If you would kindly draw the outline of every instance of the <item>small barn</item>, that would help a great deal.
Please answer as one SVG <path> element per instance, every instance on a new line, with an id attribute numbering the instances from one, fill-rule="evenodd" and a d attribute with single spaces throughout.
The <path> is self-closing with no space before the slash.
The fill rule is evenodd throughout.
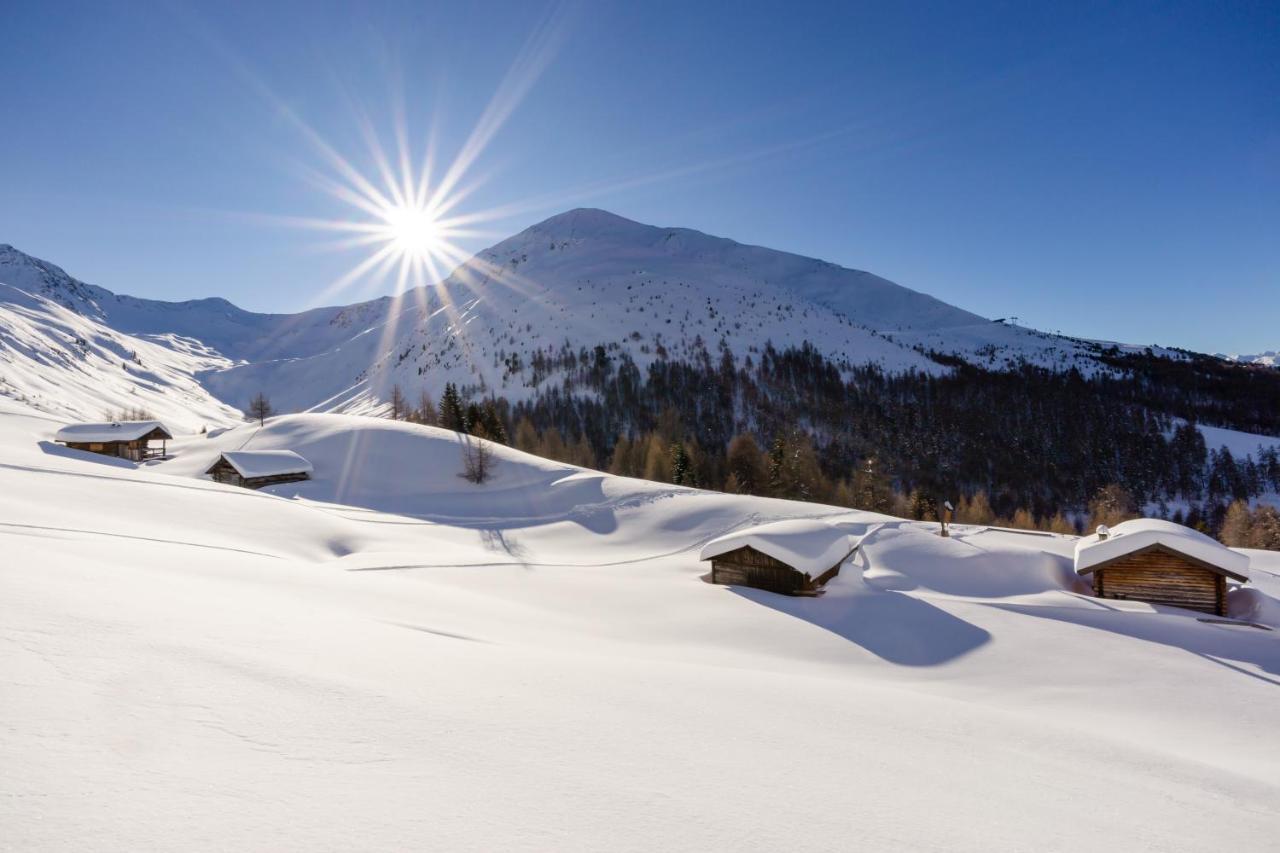
<path id="1" fill-rule="evenodd" d="M 140 421 L 125 421 L 106 423 L 90 423 L 70 424 L 59 429 L 54 439 L 70 448 L 137 461 L 153 458 L 167 458 L 167 441 L 174 437 L 161 422 L 153 420 Z M 159 448 L 152 445 L 152 441 L 160 441 Z"/>
<path id="2" fill-rule="evenodd" d="M 1102 598 L 1140 600 L 1155 604 L 1174 606 L 1226 616 L 1227 581 L 1244 582 L 1248 580 L 1249 558 L 1188 527 L 1157 519 L 1136 519 L 1121 523 L 1112 528 L 1100 527 L 1096 534 L 1080 539 L 1075 548 L 1075 569 L 1078 575 L 1091 575 L 1094 594 Z"/>
<path id="3" fill-rule="evenodd" d="M 255 489 L 270 485 L 308 480 L 313 472 L 313 467 L 307 460 L 295 452 L 287 450 L 263 450 L 251 451 L 225 451 L 205 473 L 217 482 Z"/>
<path id="4" fill-rule="evenodd" d="M 748 586 L 789 595 L 817 595 L 829 580 L 838 574 L 840 566 L 856 547 L 858 539 L 839 527 L 819 520 L 799 519 L 775 522 L 744 529 L 714 539 L 703 548 L 699 559 L 711 562 L 711 583 Z"/>

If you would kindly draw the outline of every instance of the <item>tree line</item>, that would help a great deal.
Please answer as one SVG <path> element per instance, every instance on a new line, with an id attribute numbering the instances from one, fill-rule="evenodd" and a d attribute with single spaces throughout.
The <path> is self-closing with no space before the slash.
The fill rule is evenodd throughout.
<path id="1" fill-rule="evenodd" d="M 918 518 L 936 518 L 940 502 L 953 501 L 958 522 L 997 523 L 1068 532 L 1102 519 L 1153 513 L 1218 535 L 1232 506 L 1280 489 L 1280 453 L 1269 447 L 1238 458 L 1226 448 L 1208 448 L 1200 424 L 1268 434 L 1280 433 L 1280 371 L 1186 354 L 1182 357 L 1103 350 L 1100 371 L 1056 371 L 1025 364 L 1012 370 L 989 370 L 940 354 L 930 354 L 946 371 L 895 373 L 827 358 L 809 345 L 778 350 L 769 345 L 738 360 L 722 342 L 715 355 L 699 340 L 692 359 L 657 358 L 642 369 L 624 349 L 562 347 L 551 371 L 544 357 L 533 395 L 516 403 L 449 383 L 438 402 L 422 394 L 412 405 L 398 386 L 391 393 L 392 415 L 504 442 L 548 458 L 633 477 L 725 491 L 822 502 Z"/>

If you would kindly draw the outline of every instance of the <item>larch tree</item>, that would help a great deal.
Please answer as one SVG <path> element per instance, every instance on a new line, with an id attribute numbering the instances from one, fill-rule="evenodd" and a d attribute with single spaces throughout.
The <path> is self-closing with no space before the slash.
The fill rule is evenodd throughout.
<path id="1" fill-rule="evenodd" d="M 264 393 L 260 391 L 250 402 L 248 412 L 250 419 L 254 419 L 259 420 L 260 426 L 265 425 L 265 419 L 273 415 L 273 410 L 270 402 Z"/>
<path id="2" fill-rule="evenodd" d="M 1220 540 L 1225 544 L 1231 547 L 1250 547 L 1252 527 L 1252 516 L 1247 502 L 1243 500 L 1236 500 L 1228 508 L 1220 532 Z"/>
<path id="3" fill-rule="evenodd" d="M 400 420 L 405 418 L 408 413 L 408 405 L 403 391 L 397 383 L 392 389 L 390 395 L 389 403 L 391 407 L 391 418 L 394 420 Z"/>

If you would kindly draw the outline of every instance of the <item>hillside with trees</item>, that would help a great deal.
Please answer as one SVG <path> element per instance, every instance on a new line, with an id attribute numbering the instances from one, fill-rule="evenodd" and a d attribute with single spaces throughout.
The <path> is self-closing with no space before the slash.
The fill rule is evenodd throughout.
<path id="1" fill-rule="evenodd" d="M 543 358 L 540 389 L 534 399 L 514 404 L 450 384 L 437 408 L 427 400 L 405 415 L 506 443 L 554 459 L 639 478 L 734 492 L 831 503 L 918 518 L 934 518 L 942 500 L 954 502 L 957 520 L 1067 531 L 1147 512 L 1219 534 L 1231 505 L 1280 491 L 1280 456 L 1273 445 L 1237 459 L 1228 449 L 1208 447 L 1198 424 L 1264 434 L 1280 434 L 1280 372 L 1188 354 L 1182 358 L 1114 351 L 1106 355 L 1107 370 L 1088 375 L 1024 365 L 1017 370 L 991 371 L 937 353 L 930 356 L 952 369 L 948 374 L 895 373 L 834 362 L 807 346 L 778 350 L 770 346 L 739 361 L 723 346 L 715 357 L 704 347 L 694 361 L 660 359 L 642 372 L 628 356 L 600 346 Z"/>

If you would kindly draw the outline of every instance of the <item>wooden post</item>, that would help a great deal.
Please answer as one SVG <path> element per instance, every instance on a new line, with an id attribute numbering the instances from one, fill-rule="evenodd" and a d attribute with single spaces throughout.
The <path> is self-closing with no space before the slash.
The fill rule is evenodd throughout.
<path id="1" fill-rule="evenodd" d="M 954 509 L 950 501 L 944 501 L 941 516 L 941 537 L 949 537 L 949 531 L 948 527 L 952 519 Z"/>

